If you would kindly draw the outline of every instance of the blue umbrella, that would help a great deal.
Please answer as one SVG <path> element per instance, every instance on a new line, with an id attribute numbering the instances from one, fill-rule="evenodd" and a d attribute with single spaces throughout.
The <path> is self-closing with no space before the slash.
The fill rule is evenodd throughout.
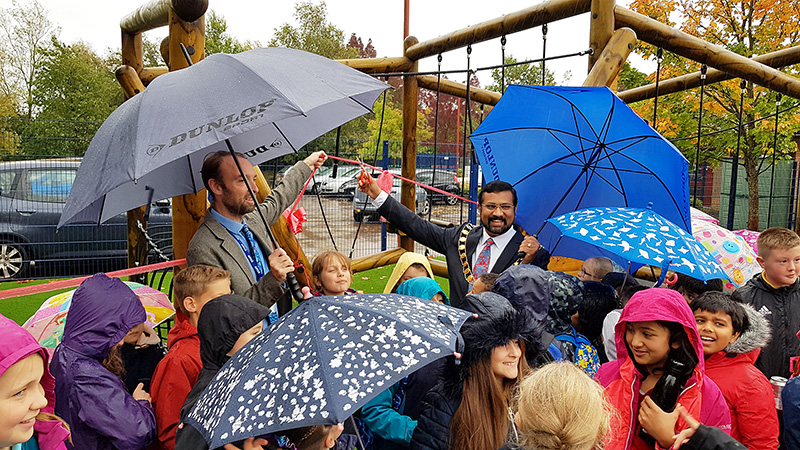
<path id="1" fill-rule="evenodd" d="M 645 208 L 651 202 L 654 210 L 686 231 L 690 231 L 688 161 L 674 146 L 655 131 L 606 87 L 560 87 L 511 85 L 497 105 L 471 136 L 486 181 L 503 179 L 516 187 L 520 206 L 515 220 L 528 232 L 539 234 L 539 240 L 550 250 L 559 238 L 558 230 L 543 224 L 551 217 L 589 207 L 608 206 Z M 553 254 L 583 259 L 597 254 L 587 249 L 562 246 Z"/>
<path id="2" fill-rule="evenodd" d="M 365 295 L 314 297 L 303 302 L 240 350 L 223 366 L 188 416 L 186 422 L 201 432 L 211 448 L 247 438 L 299 427 L 342 422 L 368 401 L 400 379 L 433 361 L 460 350 L 458 330 L 471 313 L 427 300 L 396 294 L 369 294 Z"/>
<path id="3" fill-rule="evenodd" d="M 548 220 L 560 230 L 564 237 L 571 238 L 584 243 L 588 243 L 633 263 L 654 265 L 662 267 L 662 280 L 668 269 L 705 281 L 717 278 L 727 279 L 726 275 L 715 259 L 697 239 L 651 209 L 601 207 L 585 209 L 562 215 Z"/>

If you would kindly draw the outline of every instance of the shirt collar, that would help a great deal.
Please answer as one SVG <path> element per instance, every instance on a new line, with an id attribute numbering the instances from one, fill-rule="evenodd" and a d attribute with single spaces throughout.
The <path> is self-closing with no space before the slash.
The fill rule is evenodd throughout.
<path id="1" fill-rule="evenodd" d="M 505 247 L 515 235 L 517 232 L 513 226 L 503 234 L 493 237 L 489 236 L 486 230 L 486 227 L 482 227 L 482 234 L 481 239 L 478 243 L 477 249 L 482 249 L 486 241 L 491 237 L 495 245 L 497 245 L 498 249 L 504 249 Z"/>
<path id="2" fill-rule="evenodd" d="M 213 217 L 224 227 L 231 233 L 241 233 L 244 224 L 244 220 L 242 223 L 237 222 L 222 215 L 218 212 L 212 207 L 210 211 Z"/>

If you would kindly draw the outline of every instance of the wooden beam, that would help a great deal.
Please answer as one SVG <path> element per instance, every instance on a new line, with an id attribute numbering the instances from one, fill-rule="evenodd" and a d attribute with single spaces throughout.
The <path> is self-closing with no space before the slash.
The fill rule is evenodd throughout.
<path id="1" fill-rule="evenodd" d="M 591 0 L 591 14 L 589 46 L 594 52 L 589 58 L 588 70 L 590 73 L 596 62 L 601 59 L 601 53 L 606 49 L 614 31 L 614 12 L 615 0 Z"/>
<path id="2" fill-rule="evenodd" d="M 164 74 L 169 72 L 169 68 L 166 66 L 155 67 L 143 68 L 139 75 L 142 83 L 146 86 L 151 82 L 157 77 Z"/>
<path id="3" fill-rule="evenodd" d="M 635 32 L 629 28 L 621 28 L 616 30 L 600 56 L 600 58 L 594 66 L 582 86 L 606 86 L 610 87 L 615 83 L 617 75 L 633 49 L 637 41 Z"/>
<path id="4" fill-rule="evenodd" d="M 466 85 L 455 81 L 444 79 L 438 80 L 436 76 L 427 75 L 417 76 L 419 86 L 433 91 L 437 91 L 437 82 L 440 81 L 439 88 L 440 92 L 456 96 L 462 98 L 466 98 Z M 500 93 L 478 88 L 470 87 L 470 99 L 483 104 L 495 106 L 502 96 Z"/>
<path id="5" fill-rule="evenodd" d="M 206 211 L 206 193 L 204 189 L 197 193 L 174 197 L 172 201 L 173 243 L 173 253 L 175 259 L 185 258 L 190 240 L 201 224 Z M 169 40 L 170 70 L 178 70 L 188 67 L 189 65 L 180 47 L 180 42 L 190 49 L 191 61 L 196 62 L 204 58 L 204 16 L 193 22 L 184 22 L 170 9 L 169 18 Z"/>
<path id="6" fill-rule="evenodd" d="M 126 65 L 118 67 L 115 71 L 115 76 L 125 93 L 127 99 L 132 97 L 137 94 L 142 92 L 145 88 L 141 80 L 133 67 Z"/>
<path id="7" fill-rule="evenodd" d="M 359 70 L 366 73 L 386 73 L 407 72 L 412 65 L 412 61 L 405 57 L 386 57 L 384 58 L 372 58 L 350 59 L 342 59 L 337 61 L 355 69 Z"/>
<path id="8" fill-rule="evenodd" d="M 142 37 L 140 33 L 133 34 L 123 31 L 122 32 L 122 44 L 121 48 L 122 64 L 124 66 L 131 66 L 137 74 L 143 69 L 143 60 Z"/>
<path id="9" fill-rule="evenodd" d="M 666 50 L 717 69 L 791 97 L 800 99 L 800 79 L 796 78 L 748 58 L 707 42 L 701 39 L 670 27 L 646 16 L 634 12 L 626 8 L 615 6 L 615 27 L 628 27 L 634 30 L 639 40 L 661 47 Z"/>
<path id="10" fill-rule="evenodd" d="M 138 34 L 158 27 L 165 26 L 169 23 L 169 12 L 171 8 L 171 0 L 153 0 L 141 6 L 121 19 L 120 26 L 123 31 L 132 34 Z"/>
<path id="11" fill-rule="evenodd" d="M 783 67 L 800 63 L 800 45 L 787 48 L 761 55 L 755 56 L 751 59 L 774 68 Z M 658 87 L 659 96 L 699 87 L 701 83 L 701 75 L 698 71 L 693 73 L 660 81 Z M 649 85 L 639 87 L 621 92 L 617 95 L 628 104 L 653 98 L 656 94 L 656 87 L 654 83 Z M 707 85 L 730 79 L 735 77 L 725 72 L 713 68 L 708 70 L 705 83 Z"/>
<path id="12" fill-rule="evenodd" d="M 356 259 L 351 262 L 351 267 L 353 272 L 360 272 L 396 263 L 402 254 L 406 253 L 406 250 L 402 248 L 397 248 L 372 255 Z"/>
<path id="13" fill-rule="evenodd" d="M 416 76 L 403 76 L 402 144 L 401 175 L 412 180 L 416 180 L 417 132 L 418 100 L 418 84 Z M 401 184 L 401 190 L 400 195 L 401 203 L 412 211 L 416 211 L 415 197 L 416 189 L 415 185 L 404 180 Z M 409 236 L 401 236 L 399 246 L 409 251 L 414 251 L 414 242 Z M 404 53 L 407 58 L 409 48 L 418 43 L 417 37 L 409 36 L 404 41 Z M 413 72 L 418 72 L 418 63 L 415 59 L 409 70 Z"/>
<path id="14" fill-rule="evenodd" d="M 307 257 L 299 245 L 295 236 L 289 229 L 287 220 L 282 214 L 276 223 L 271 228 L 279 246 L 285 250 L 290 258 L 294 261 L 298 261 L 304 268 L 295 270 L 297 280 L 301 287 L 308 285 L 307 277 L 304 274 L 311 276 L 311 265 Z M 263 202 L 266 197 L 272 192 L 261 170 L 258 165 L 254 165 L 253 168 L 256 174 L 256 185 L 258 188 L 257 198 L 259 203 Z M 309 286 L 313 290 L 313 286 Z"/>
<path id="15" fill-rule="evenodd" d="M 412 46 L 406 50 L 405 55 L 412 60 L 416 60 L 481 42 L 528 29 L 573 16 L 589 12 L 591 8 L 591 0 L 551 0 L 519 11 L 464 28 Z"/>

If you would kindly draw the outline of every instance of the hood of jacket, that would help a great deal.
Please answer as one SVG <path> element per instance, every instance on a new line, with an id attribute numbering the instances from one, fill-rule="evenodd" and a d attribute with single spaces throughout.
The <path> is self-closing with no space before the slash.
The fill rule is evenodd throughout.
<path id="1" fill-rule="evenodd" d="M 383 293 L 391 293 L 406 270 L 413 264 L 418 263 L 424 266 L 428 274 L 428 278 L 434 278 L 434 275 L 428 259 L 422 254 L 411 252 L 406 252 L 401 255 L 389 277 Z"/>
<path id="2" fill-rule="evenodd" d="M 185 339 L 199 335 L 196 327 L 190 324 L 188 319 L 180 310 L 176 310 L 175 324 L 169 331 L 167 339 L 167 348 L 170 349 L 178 342 Z"/>
<path id="3" fill-rule="evenodd" d="M 734 353 L 743 354 L 752 352 L 754 350 L 763 348 L 770 342 L 772 335 L 772 331 L 770 323 L 763 315 L 759 313 L 749 304 L 739 303 L 745 310 L 748 320 L 748 326 L 735 342 L 728 345 L 724 351 L 728 353 Z"/>
<path id="4" fill-rule="evenodd" d="M 569 333 L 571 330 L 571 318 L 577 311 L 583 297 L 582 290 L 582 283 L 578 278 L 566 273 L 554 271 L 547 271 L 551 297 L 549 305 L 549 309 L 545 324 L 546 331 L 555 335 L 563 333 Z"/>
<path id="5" fill-rule="evenodd" d="M 477 317 L 468 318 L 462 327 L 460 331 L 464 341 L 464 351 L 457 369 L 459 373 L 459 379 L 464 380 L 467 376 L 470 367 L 481 359 L 489 357 L 495 347 L 502 346 L 515 339 L 537 342 L 541 340 L 541 328 L 525 309 L 516 309 L 506 298 L 492 292 L 479 293 L 466 296 L 461 306 L 464 310 L 475 313 Z"/>
<path id="6" fill-rule="evenodd" d="M 83 281 L 73 295 L 66 321 L 61 344 L 84 356 L 101 361 L 107 356 L 110 349 L 121 341 L 126 334 L 135 326 L 145 322 L 146 318 L 145 310 L 136 294 L 122 280 L 99 273 Z"/>
<path id="7" fill-rule="evenodd" d="M 41 346 L 31 334 L 13 321 L 1 315 L 0 316 L 0 334 L 3 338 L 4 344 L 0 346 L 0 377 L 13 365 L 29 356 L 37 353 L 42 357 L 44 365 L 44 372 L 41 382 L 47 401 L 47 406 L 41 410 L 43 412 L 52 413 L 55 405 L 55 397 L 54 393 L 55 385 L 55 381 L 48 368 L 48 354 L 45 349 Z"/>
<path id="8" fill-rule="evenodd" d="M 219 297 L 205 304 L 199 316 L 197 329 L 200 342 L 200 354 L 204 370 L 219 370 L 229 358 L 227 354 L 233 347 L 240 335 L 257 324 L 269 315 L 270 309 L 250 299 L 232 294 L 228 294 Z"/>
<path id="9" fill-rule="evenodd" d="M 400 285 L 397 289 L 398 294 L 411 296 L 427 300 L 429 300 L 438 293 L 442 295 L 444 304 L 451 305 L 446 295 L 437 281 L 432 278 L 424 277 L 416 277 L 407 280 Z"/>
<path id="10" fill-rule="evenodd" d="M 518 265 L 507 268 L 497 279 L 491 291 L 504 297 L 518 310 L 525 309 L 535 320 L 540 322 L 544 320 L 548 313 L 551 296 L 548 271 L 532 265 Z"/>
<path id="11" fill-rule="evenodd" d="M 702 345 L 693 312 L 682 295 L 673 290 L 661 288 L 652 288 L 635 293 L 623 309 L 619 321 L 615 327 L 615 339 L 618 358 L 621 364 L 630 357 L 625 344 L 625 334 L 628 323 L 650 321 L 667 321 L 679 323 L 687 334 L 699 361 L 698 366 L 700 372 L 704 371 L 704 354 Z"/>

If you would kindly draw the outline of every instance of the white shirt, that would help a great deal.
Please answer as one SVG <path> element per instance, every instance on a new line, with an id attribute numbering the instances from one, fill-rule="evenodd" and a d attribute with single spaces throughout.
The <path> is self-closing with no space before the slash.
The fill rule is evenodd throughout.
<path id="1" fill-rule="evenodd" d="M 483 228 L 483 232 L 480 240 L 471 259 L 471 267 L 474 268 L 480 253 L 483 249 L 487 240 L 491 237 L 494 243 L 490 248 L 490 253 L 489 272 L 491 273 L 495 263 L 498 259 L 517 232 L 513 227 L 508 230 L 504 233 L 498 236 L 494 237 L 489 236 L 484 226 Z"/>

